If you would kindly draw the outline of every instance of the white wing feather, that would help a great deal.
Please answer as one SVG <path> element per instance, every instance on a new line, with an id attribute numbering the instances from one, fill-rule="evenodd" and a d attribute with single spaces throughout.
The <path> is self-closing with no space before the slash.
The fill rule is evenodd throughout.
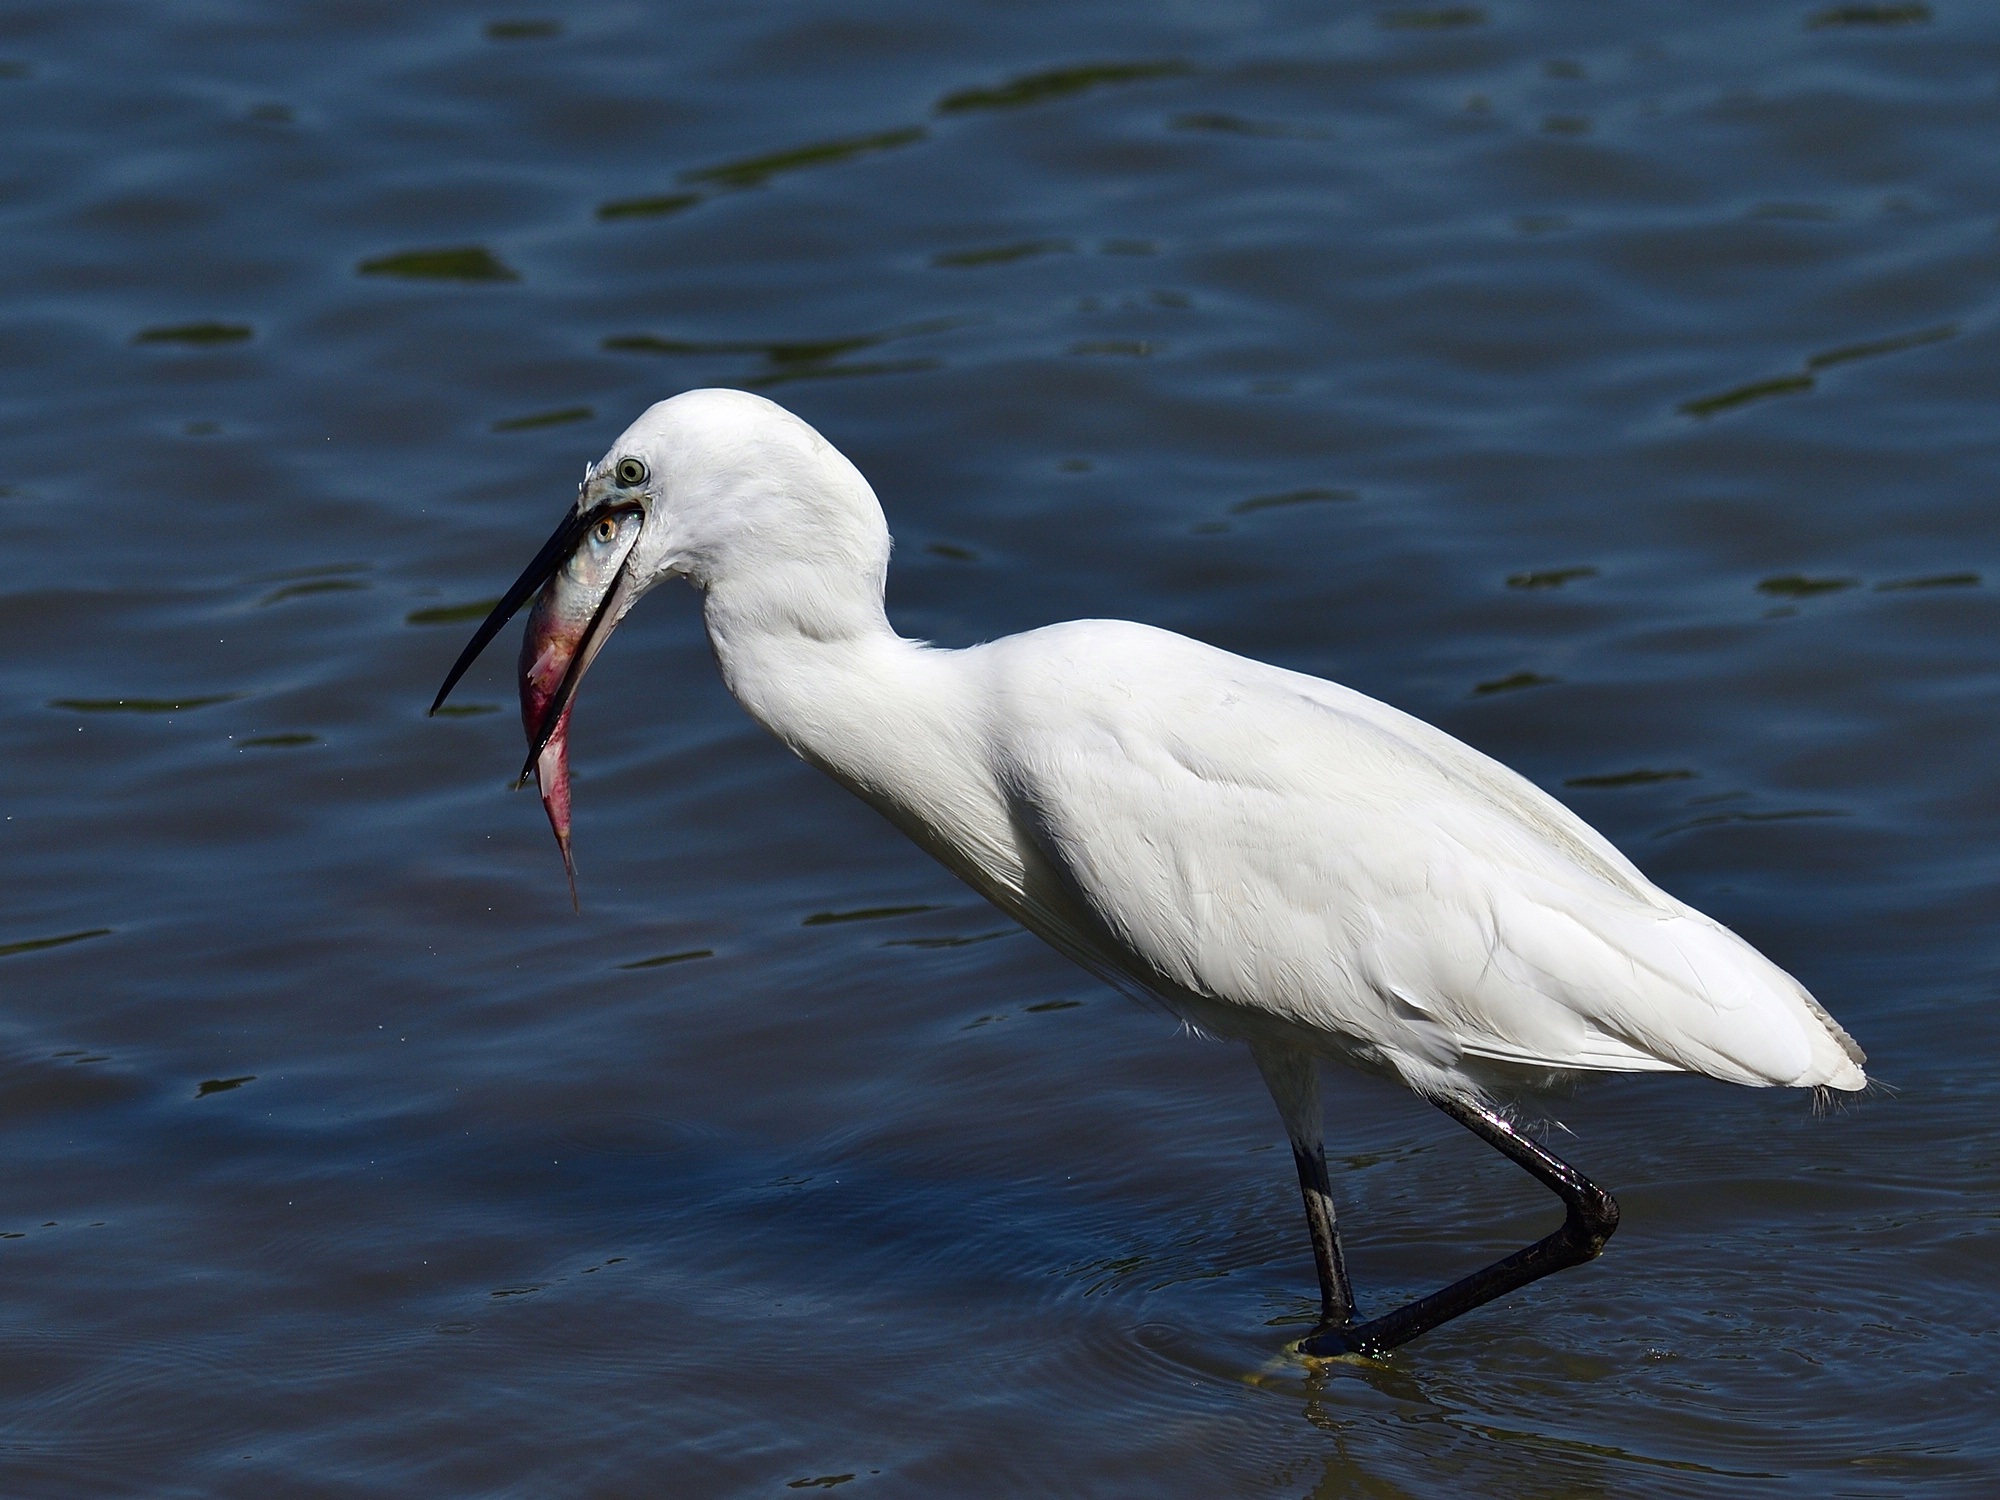
<path id="1" fill-rule="evenodd" d="M 1606 840 L 1534 785 L 1446 734 L 1363 695 L 1138 625 L 1087 620 L 1013 637 L 976 651 L 992 708 L 989 740 L 1016 819 L 1082 912 L 1029 924 L 1062 926 L 1061 947 L 1098 947 L 1152 987 L 1336 1036 L 1421 1087 L 1460 1077 L 1467 1058 L 1544 1070 L 1689 1070 L 1744 1084 L 1863 1086 L 1859 1051 L 1797 982 L 1728 930 L 1654 887 Z"/>

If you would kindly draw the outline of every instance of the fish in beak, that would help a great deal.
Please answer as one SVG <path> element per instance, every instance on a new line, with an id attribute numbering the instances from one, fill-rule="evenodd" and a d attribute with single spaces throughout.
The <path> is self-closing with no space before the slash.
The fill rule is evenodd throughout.
<path id="1" fill-rule="evenodd" d="M 530 750 L 516 787 L 535 777 L 568 874 L 573 905 L 577 904 L 574 867 L 570 847 L 570 789 L 566 747 L 570 711 L 578 684 L 617 623 L 637 597 L 629 561 L 644 522 L 644 509 L 634 500 L 591 500 L 587 492 L 475 633 L 452 668 L 430 709 L 434 714 L 469 667 L 527 599 L 538 592 L 523 640 L 519 666 L 522 719 Z"/>

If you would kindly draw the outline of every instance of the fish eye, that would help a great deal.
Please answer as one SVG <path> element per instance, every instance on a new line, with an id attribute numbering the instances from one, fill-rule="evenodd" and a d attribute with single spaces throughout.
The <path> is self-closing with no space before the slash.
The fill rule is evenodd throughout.
<path id="1" fill-rule="evenodd" d="M 645 483 L 649 474 L 648 466 L 641 460 L 635 457 L 627 457 L 618 461 L 614 470 L 614 475 L 619 485 L 627 487 L 636 487 Z"/>
<path id="2" fill-rule="evenodd" d="M 599 544 L 608 543 L 616 537 L 619 528 L 616 518 L 608 516 L 599 520 L 592 529 L 591 534 L 593 540 Z"/>

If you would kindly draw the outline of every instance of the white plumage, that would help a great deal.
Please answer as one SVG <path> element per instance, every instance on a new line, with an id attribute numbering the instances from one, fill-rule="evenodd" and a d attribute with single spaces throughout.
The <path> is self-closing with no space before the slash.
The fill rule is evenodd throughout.
<path id="1" fill-rule="evenodd" d="M 1726 929 L 1660 890 L 1574 813 L 1511 770 L 1432 726 L 1359 693 L 1138 624 L 1074 621 L 951 652 L 896 637 L 881 609 L 889 537 L 862 477 L 806 426 L 759 397 L 697 391 L 652 408 L 612 452 L 684 452 L 693 430 L 761 469 L 773 446 L 817 448 L 812 488 L 724 483 L 739 549 L 691 548 L 719 661 L 731 691 L 777 737 L 857 793 L 1012 917 L 1096 971 L 1153 994 L 1207 1031 L 1292 1044 L 1389 1070 L 1417 1090 L 1488 1089 L 1496 1066 L 1544 1074 L 1580 1070 L 1692 1071 L 1747 1085 L 1863 1087 L 1858 1050 L 1799 984 Z M 783 566 L 767 571 L 750 546 L 782 537 Z M 818 531 L 840 541 L 823 555 L 804 545 Z"/>
<path id="2" fill-rule="evenodd" d="M 1301 1154 L 1319 1153 L 1318 1095 L 1308 1054 L 1382 1070 L 1455 1111 L 1505 1085 L 1596 1071 L 1686 1071 L 1753 1086 L 1864 1088 L 1863 1053 L 1798 983 L 1730 931 L 1659 889 L 1577 815 L 1512 771 L 1432 726 L 1354 691 L 1138 624 L 1092 620 L 1052 626 L 959 651 L 898 638 L 882 610 L 890 536 L 864 478 L 810 427 L 766 400 L 736 391 L 693 391 L 650 408 L 588 475 L 574 515 L 636 514 L 639 526 L 597 530 L 553 576 L 540 606 L 530 643 L 545 685 L 525 699 L 531 736 L 548 716 L 550 663 L 586 662 L 603 640 L 578 624 L 609 597 L 607 628 L 653 583 L 684 575 L 704 591 L 707 629 L 730 690 L 777 738 L 860 796 L 1009 915 L 1105 979 L 1160 1001 L 1203 1030 L 1251 1042 Z M 559 836 L 568 830 L 561 725 L 542 724 L 544 796 L 561 784 Z M 552 710 L 563 716 L 579 665 Z"/>

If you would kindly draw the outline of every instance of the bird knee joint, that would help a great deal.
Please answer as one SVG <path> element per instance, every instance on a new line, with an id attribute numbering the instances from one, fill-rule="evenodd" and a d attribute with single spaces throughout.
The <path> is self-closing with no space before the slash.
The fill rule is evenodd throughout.
<path id="1" fill-rule="evenodd" d="M 1591 1185 L 1570 1202 L 1566 1229 L 1585 1259 L 1594 1258 L 1619 1225 L 1620 1211 L 1615 1197 Z"/>

